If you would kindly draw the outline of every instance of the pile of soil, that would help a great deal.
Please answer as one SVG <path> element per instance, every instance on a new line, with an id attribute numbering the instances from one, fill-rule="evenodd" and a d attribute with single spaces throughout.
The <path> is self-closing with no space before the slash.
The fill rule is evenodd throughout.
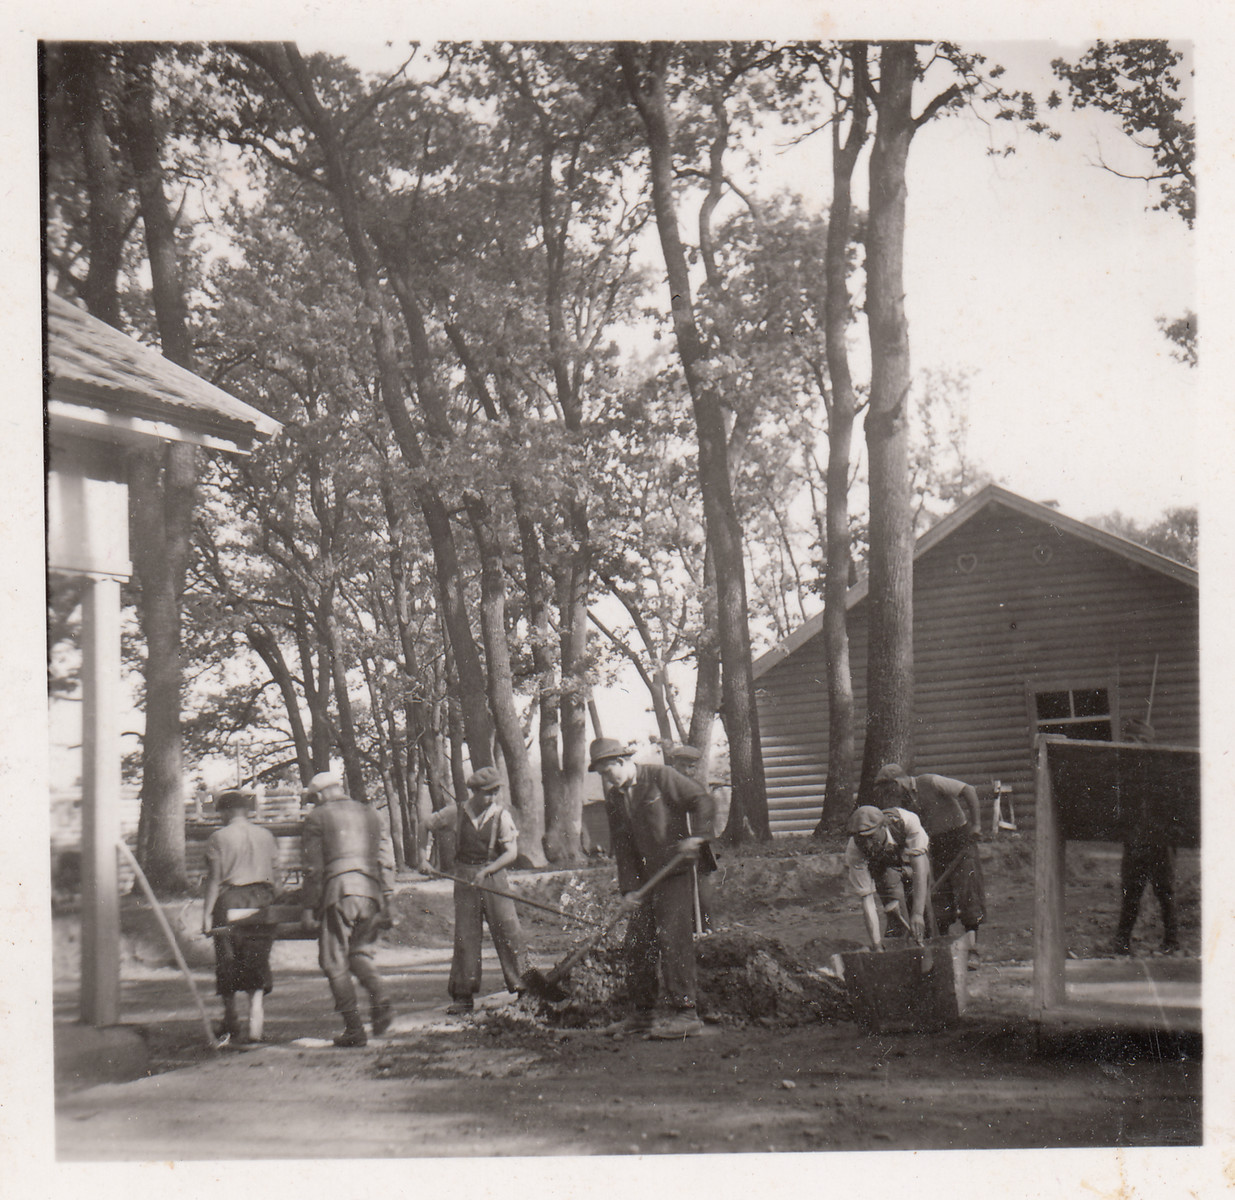
<path id="1" fill-rule="evenodd" d="M 695 940 L 700 1013 L 708 1022 L 739 1026 L 757 1023 L 766 1027 L 790 1027 L 813 1022 L 852 1020 L 843 985 L 831 974 L 804 961 L 775 939 L 749 930 L 723 928 Z M 521 1023 L 529 1017 L 546 1028 L 600 1028 L 624 1016 L 629 1009 L 628 971 L 619 928 L 610 942 L 595 949 L 571 971 L 567 984 L 570 996 L 554 1003 L 530 991 L 520 997 Z"/>

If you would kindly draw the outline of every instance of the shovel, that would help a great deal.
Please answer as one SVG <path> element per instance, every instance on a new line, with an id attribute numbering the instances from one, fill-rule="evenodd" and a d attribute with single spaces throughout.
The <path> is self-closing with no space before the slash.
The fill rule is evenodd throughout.
<path id="1" fill-rule="evenodd" d="M 472 881 L 428 867 L 426 871 L 434 876 L 512 900 L 517 903 L 527 905 L 576 922 L 607 930 L 602 923 L 591 918 L 580 916 L 527 897 Z"/>
<path id="2" fill-rule="evenodd" d="M 595 935 L 571 952 L 546 974 L 534 968 L 524 973 L 522 980 L 524 988 L 540 998 L 549 1001 L 561 1001 L 569 995 L 561 985 L 572 969 L 606 938 L 628 913 L 628 908 L 624 908 Z M 688 860 L 690 856 L 678 853 L 648 879 L 630 898 L 640 903 L 667 877 Z"/>

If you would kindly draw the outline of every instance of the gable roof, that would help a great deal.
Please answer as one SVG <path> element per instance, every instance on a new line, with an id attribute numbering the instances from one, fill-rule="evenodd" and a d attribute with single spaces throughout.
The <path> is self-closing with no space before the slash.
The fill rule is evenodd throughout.
<path id="1" fill-rule="evenodd" d="M 1047 524 L 1060 532 L 1074 536 L 1193 588 L 1198 588 L 1198 574 L 1196 570 L 1129 540 L 1063 514 L 1053 508 L 1027 499 L 992 483 L 962 503 L 952 513 L 938 522 L 916 540 L 914 554 L 915 561 L 950 536 L 979 513 L 993 505 L 998 505 Z M 753 674 L 757 678 L 785 659 L 822 630 L 823 616 L 822 610 L 753 662 Z M 870 578 L 864 577 L 846 593 L 846 609 L 850 610 L 868 595 Z"/>
<path id="2" fill-rule="evenodd" d="M 217 448 L 247 451 L 255 437 L 271 437 L 282 428 L 280 423 L 59 296 L 48 293 L 46 325 L 49 414 L 75 426 L 90 425 L 136 434 L 153 434 L 177 440 L 194 441 Z"/>

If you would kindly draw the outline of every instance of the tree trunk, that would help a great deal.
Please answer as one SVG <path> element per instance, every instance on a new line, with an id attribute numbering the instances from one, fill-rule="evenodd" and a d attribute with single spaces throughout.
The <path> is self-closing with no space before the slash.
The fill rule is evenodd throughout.
<path id="1" fill-rule="evenodd" d="M 852 222 L 852 176 L 867 135 L 866 46 L 860 43 L 848 50 L 853 66 L 850 134 L 842 146 L 838 124 L 833 125 L 833 197 L 830 209 L 825 254 L 825 339 L 831 394 L 828 409 L 828 461 L 826 473 L 826 557 L 823 624 L 829 715 L 828 765 L 824 801 L 815 837 L 843 822 L 852 807 L 855 753 L 854 705 L 847 620 L 847 597 L 852 560 L 849 524 L 849 485 L 852 439 L 857 406 L 848 359 L 846 336 L 850 318 L 850 299 L 847 280 L 849 244 Z"/>
<path id="2" fill-rule="evenodd" d="M 499 537 L 489 524 L 490 514 L 478 497 L 469 496 L 466 502 L 481 559 L 481 625 L 490 684 L 489 698 L 509 782 L 512 807 L 519 829 L 519 856 L 521 865 L 545 866 L 543 805 L 534 790 L 531 770 L 521 725 L 514 701 L 513 673 L 506 631 L 506 577 L 503 548 Z"/>
<path id="3" fill-rule="evenodd" d="M 348 794 L 356 801 L 366 802 L 367 794 L 362 763 L 357 742 L 348 686 L 344 648 L 337 620 L 332 610 L 332 600 L 326 600 L 319 618 L 324 642 L 323 652 L 328 654 L 335 697 L 335 708 L 337 715 L 337 743 L 343 761 Z"/>
<path id="4" fill-rule="evenodd" d="M 90 313 L 114 327 L 122 328 L 117 283 L 130 224 L 129 206 L 121 190 L 120 173 L 106 129 L 103 94 L 109 73 L 101 54 L 106 53 L 99 45 L 85 42 L 65 42 L 49 55 L 50 88 L 60 87 L 67 95 L 83 157 L 89 202 L 86 234 L 88 253 L 87 274 L 80 291 Z"/>
<path id="5" fill-rule="evenodd" d="M 715 563 L 712 554 L 705 548 L 701 630 L 696 649 L 696 683 L 688 738 L 689 744 L 700 751 L 701 757 L 697 771 L 700 778 L 708 777 L 712 751 L 712 738 L 716 715 L 720 705 L 720 663 L 716 633 L 717 622 Z"/>
<path id="6" fill-rule="evenodd" d="M 291 596 L 295 636 L 301 665 L 301 677 L 310 718 L 310 775 L 329 770 L 334 740 L 333 726 L 329 714 L 330 677 L 324 666 L 324 657 L 319 649 L 316 663 L 303 598 L 294 590 Z"/>
<path id="7" fill-rule="evenodd" d="M 146 728 L 143 743 L 143 775 L 141 798 L 144 819 L 141 866 L 158 895 L 186 889 L 184 784 L 180 717 L 183 685 L 180 606 L 190 554 L 197 473 L 197 450 L 192 446 L 173 442 L 164 449 L 161 475 L 153 469 L 155 460 L 145 455 L 133 501 L 143 509 L 133 553 L 141 588 L 138 615 L 146 643 Z M 154 119 L 152 66 L 155 50 L 146 44 L 134 51 L 133 75 L 121 113 L 125 142 L 135 173 L 151 275 L 154 310 L 164 357 L 192 371 L 193 349 L 175 239 L 174 218 L 166 200 L 160 156 L 161 138 Z"/>
<path id="8" fill-rule="evenodd" d="M 908 326 L 904 310 L 903 262 L 906 204 L 906 163 L 914 127 L 911 104 L 917 57 L 913 43 L 890 42 L 881 44 L 879 101 L 870 168 L 870 211 L 866 243 L 867 311 L 872 364 L 870 400 L 866 424 L 870 487 L 869 633 L 867 714 L 860 800 L 870 799 L 874 775 L 883 763 L 894 760 L 910 766 L 912 758 L 913 687 L 913 547 L 909 479 L 907 422 L 910 382 Z"/>
<path id="9" fill-rule="evenodd" d="M 280 692 L 291 731 L 295 749 L 298 773 L 302 784 L 307 784 L 313 773 L 312 754 L 300 707 L 299 699 L 294 680 L 277 640 L 270 630 L 254 622 L 246 627 L 246 636 L 250 645 L 262 659 Z"/>
<path id="10" fill-rule="evenodd" d="M 288 95 L 314 135 L 323 156 L 326 185 L 334 198 L 369 316 L 380 381 L 380 399 L 407 465 L 423 479 L 426 466 L 418 437 L 404 404 L 403 370 L 392 326 L 384 301 L 376 260 L 363 223 L 361 195 L 333 122 L 321 104 L 297 46 L 286 42 L 277 51 L 269 47 L 248 48 L 247 52 Z M 466 738 L 473 769 L 493 763 L 493 725 L 486 698 L 485 678 L 466 611 L 464 590 L 447 507 L 427 483 L 419 483 L 417 493 L 430 537 L 445 628 L 454 652 Z"/>
<path id="11" fill-rule="evenodd" d="M 732 496 L 724 413 L 720 400 L 701 369 L 706 355 L 694 313 L 686 255 L 680 236 L 674 193 L 674 165 L 669 110 L 665 87 L 667 48 L 653 45 L 647 86 L 641 83 L 633 46 L 623 42 L 617 52 L 629 91 L 644 123 L 650 159 L 653 206 L 669 284 L 675 339 L 694 410 L 698 447 L 698 471 L 708 537 L 715 556 L 719 644 L 722 669 L 722 715 L 729 743 L 734 806 L 759 840 L 770 837 L 766 791 L 753 678 L 747 608 L 743 538 Z M 744 829 L 741 818 L 733 828 Z"/>

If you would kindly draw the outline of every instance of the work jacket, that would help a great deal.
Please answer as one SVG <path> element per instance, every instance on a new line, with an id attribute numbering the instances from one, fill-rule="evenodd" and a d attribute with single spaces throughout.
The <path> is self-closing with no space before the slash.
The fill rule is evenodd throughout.
<path id="1" fill-rule="evenodd" d="M 672 857 L 677 843 L 692 835 L 705 837 L 711 834 L 714 817 L 714 802 L 709 792 L 700 784 L 670 767 L 656 764 L 636 764 L 636 778 L 628 788 L 612 787 L 607 790 L 605 800 L 612 850 L 616 860 L 619 890 L 623 893 L 634 891 Z M 715 861 L 706 845 L 698 863 L 702 871 L 715 870 Z"/>
<path id="2" fill-rule="evenodd" d="M 306 874 L 302 905 L 322 910 L 343 895 L 371 896 L 379 901 L 392 890 L 394 873 L 393 850 L 382 820 L 376 811 L 367 805 L 346 798 L 327 802 L 306 815 L 302 830 L 303 861 Z"/>

